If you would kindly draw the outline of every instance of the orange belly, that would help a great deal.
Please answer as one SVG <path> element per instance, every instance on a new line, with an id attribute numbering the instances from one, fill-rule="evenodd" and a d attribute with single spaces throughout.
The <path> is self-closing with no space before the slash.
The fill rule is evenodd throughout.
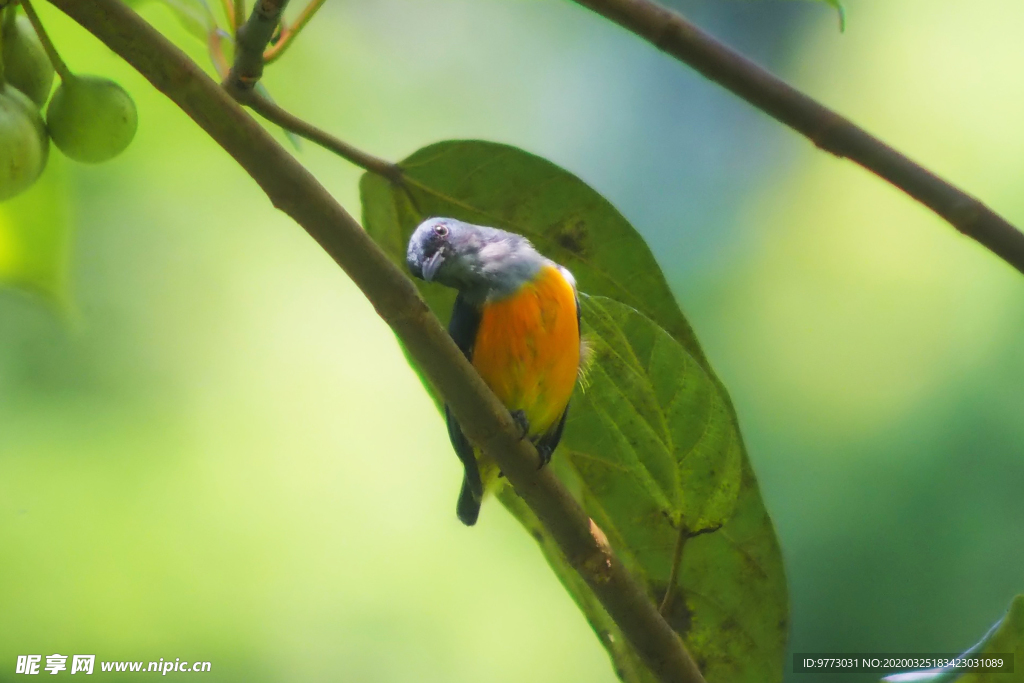
<path id="1" fill-rule="evenodd" d="M 529 421 L 529 435 L 535 437 L 547 432 L 561 416 L 570 399 L 576 382 L 580 358 L 580 342 L 574 288 L 556 267 L 544 265 L 533 282 L 524 286 L 514 295 L 484 307 L 473 350 L 473 364 L 485 381 L 510 411 L 522 410 Z"/>

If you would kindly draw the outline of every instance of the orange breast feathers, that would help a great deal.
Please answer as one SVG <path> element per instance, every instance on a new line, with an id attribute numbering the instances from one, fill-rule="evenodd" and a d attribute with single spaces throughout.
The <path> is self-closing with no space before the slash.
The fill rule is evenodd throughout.
<path id="1" fill-rule="evenodd" d="M 542 267 L 533 280 L 511 296 L 484 306 L 473 349 L 473 364 L 483 379 L 510 411 L 523 410 L 529 422 L 529 435 L 535 437 L 548 431 L 561 416 L 569 401 L 576 382 L 580 360 L 580 341 L 574 285 L 555 266 L 548 264 Z"/>

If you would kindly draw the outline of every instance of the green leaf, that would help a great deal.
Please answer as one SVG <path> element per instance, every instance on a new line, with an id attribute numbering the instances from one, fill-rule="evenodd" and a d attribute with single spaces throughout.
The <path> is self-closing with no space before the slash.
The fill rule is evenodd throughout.
<path id="1" fill-rule="evenodd" d="M 648 521 L 624 532 L 642 534 L 676 528 L 691 535 L 720 527 L 731 514 L 738 494 L 742 454 L 740 436 L 716 382 L 674 338 L 636 310 L 608 298 L 581 296 L 584 336 L 592 347 L 594 361 L 588 374 L 588 387 L 576 399 L 563 442 L 564 462 L 570 462 L 584 483 L 586 494 L 594 499 L 611 522 L 640 518 Z M 653 547 L 651 538 L 637 537 L 624 545 L 636 552 Z M 674 531 L 667 544 L 658 543 L 672 550 Z"/>
<path id="2" fill-rule="evenodd" d="M 205 44 L 208 35 L 217 28 L 216 20 L 205 0 L 161 0 L 179 19 L 185 28 Z"/>
<path id="3" fill-rule="evenodd" d="M 608 201 L 572 174 L 551 163 L 512 146 L 480 141 L 447 141 L 422 148 L 400 164 L 404 174 L 404 188 L 393 187 L 387 180 L 371 174 L 364 175 L 361 186 L 366 227 L 404 269 L 405 243 L 417 223 L 425 217 L 442 215 L 501 228 L 527 236 L 541 252 L 572 271 L 582 291 L 618 300 L 649 316 L 681 341 L 705 368 L 707 364 L 694 334 L 679 309 L 664 276 L 644 240 Z M 431 294 L 431 305 L 445 303 L 442 320 L 446 322 L 455 293 L 436 284 L 425 289 Z"/>
<path id="4" fill-rule="evenodd" d="M 428 146 L 400 164 L 405 175 L 398 185 L 368 173 L 360 181 L 365 228 L 395 262 L 404 267 L 405 245 L 413 229 L 426 217 L 444 215 L 525 234 L 545 254 L 570 268 L 578 280 L 582 297 L 584 332 L 597 349 L 588 391 L 576 395 L 563 442 L 553 463 L 556 472 L 608 537 L 616 551 L 657 604 L 662 602 L 670 580 L 678 540 L 682 558 L 666 616 L 686 642 L 709 682 L 781 681 L 788 617 L 786 588 L 779 548 L 744 451 L 729 398 L 709 366 L 646 243 L 611 204 L 575 176 L 545 160 L 513 147 L 480 141 L 451 141 Z M 499 498 L 535 537 L 548 560 L 597 633 L 624 681 L 653 680 L 589 589 L 572 570 L 540 526 L 510 492 Z M 439 285 L 416 282 L 430 307 L 446 322 L 456 293 Z"/>
<path id="5" fill-rule="evenodd" d="M 0 204 L 0 283 L 40 294 L 49 302 L 61 306 L 67 304 L 68 253 L 70 246 L 70 229 L 66 201 L 67 190 L 61 175 L 51 161 L 50 168 L 30 190 Z"/>
<path id="6" fill-rule="evenodd" d="M 1014 674 L 989 672 L 962 673 L 944 668 L 895 674 L 882 678 L 889 683 L 997 683 L 1018 683 L 1024 680 L 1024 595 L 1017 595 L 1011 603 L 1007 613 L 985 635 L 979 642 L 963 653 L 962 657 L 991 654 L 1001 654 L 1014 653 Z"/>
<path id="7" fill-rule="evenodd" d="M 845 7 L 842 2 L 842 0 L 818 0 L 819 2 L 823 2 L 836 10 L 838 16 L 840 33 L 845 32 L 846 24 L 846 12 Z"/>
<path id="8" fill-rule="evenodd" d="M 845 31 L 846 23 L 846 12 L 842 0 L 816 0 L 832 7 L 836 10 L 839 22 L 839 28 L 841 33 Z"/>
<path id="9" fill-rule="evenodd" d="M 846 24 L 846 13 L 845 8 L 841 1 L 842 0 L 822 0 L 837 10 L 838 15 L 840 32 L 845 32 Z"/>
<path id="10" fill-rule="evenodd" d="M 682 559 L 665 616 L 685 641 L 708 682 L 781 680 L 787 610 L 786 588 L 778 546 L 741 446 L 741 439 L 721 387 L 674 338 L 642 314 L 618 302 L 599 297 L 582 298 L 583 331 L 594 347 L 595 358 L 586 391 L 577 393 L 561 449 L 553 467 L 602 530 L 633 575 L 644 583 L 653 601 L 662 605 L 670 585 L 677 543 Z"/>
<path id="11" fill-rule="evenodd" d="M 215 31 L 217 27 L 216 20 L 213 14 L 205 0 L 158 0 L 161 4 L 165 5 L 178 19 L 187 30 L 205 44 L 211 32 Z M 128 4 L 134 7 L 141 4 L 146 0 L 128 0 Z"/>

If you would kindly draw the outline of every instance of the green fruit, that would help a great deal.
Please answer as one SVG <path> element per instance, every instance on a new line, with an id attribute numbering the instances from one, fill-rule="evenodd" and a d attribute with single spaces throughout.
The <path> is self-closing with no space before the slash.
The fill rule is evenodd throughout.
<path id="1" fill-rule="evenodd" d="M 134 102 L 128 93 L 117 83 L 108 79 L 94 76 L 74 76 L 63 81 L 54 93 L 47 110 L 47 127 L 55 145 L 68 157 L 81 162 L 94 163 L 106 161 L 120 154 L 131 143 L 137 128 L 137 111 Z"/>
<path id="2" fill-rule="evenodd" d="M 6 84 L 0 87 L 0 200 L 5 200 L 18 194 L 32 185 L 42 172 L 48 159 L 49 139 L 41 117 L 34 103 L 17 89 Z"/>
<path id="3" fill-rule="evenodd" d="M 1 29 L 2 55 L 6 80 L 26 95 L 40 107 L 44 105 L 50 93 L 54 77 L 54 70 L 39 39 L 27 18 L 23 16 L 16 16 L 8 9 Z"/>

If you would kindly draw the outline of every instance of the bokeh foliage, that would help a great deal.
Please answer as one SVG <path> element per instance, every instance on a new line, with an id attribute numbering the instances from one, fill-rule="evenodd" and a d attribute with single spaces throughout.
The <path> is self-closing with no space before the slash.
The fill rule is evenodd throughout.
<path id="1" fill-rule="evenodd" d="M 67 209 L 68 189 L 60 170 L 52 168 L 38 182 L 36 191 L 18 196 L 0 204 L 0 283 L 25 289 L 42 295 L 45 300 L 62 307 L 69 303 L 67 288 L 71 226 Z M 61 162 L 51 159 L 50 166 L 58 166 Z"/>
<path id="2" fill-rule="evenodd" d="M 197 128 L 119 60 L 43 2 L 36 5 L 73 65 L 118 78 L 138 100 L 143 121 L 135 147 L 103 170 L 53 162 L 26 201 L 59 179 L 64 189 L 36 206 L 61 211 L 62 244 L 74 233 L 74 257 L 62 267 L 86 326 L 70 330 L 18 293 L 0 292 L 0 541 L 10 550 L 0 562 L 0 654 L 75 648 L 113 657 L 204 654 L 218 665 L 216 680 L 335 680 L 339 665 L 358 679 L 406 680 L 424 673 L 444 681 L 603 680 L 612 675 L 576 610 L 502 510 L 484 511 L 488 534 L 464 533 L 450 514 L 458 473 L 444 434 L 378 318 L 317 248 L 269 207 L 258 191 Z M 746 442 L 785 551 L 791 581 L 795 650 L 956 651 L 974 641 L 1020 586 L 1020 467 L 1024 313 L 1019 277 L 876 178 L 814 150 L 774 122 L 570 3 L 381 0 L 373 3 L 329 3 L 290 54 L 265 77 L 281 104 L 369 150 L 395 160 L 431 140 L 480 135 L 540 151 L 602 191 L 643 232 L 742 413 Z M 1024 6 L 1011 0 L 965 3 L 914 0 L 855 3 L 850 30 L 840 38 L 831 12 L 802 3 L 667 1 L 741 50 L 1024 225 L 1020 29 Z M 347 207 L 356 207 L 358 171 L 307 144 L 301 158 Z M 159 1 L 132 3 L 200 63 L 209 64 L 205 49 Z M 330 87 L 309 87 L 314 73 L 328 73 Z M 842 674 L 835 683 L 874 678 Z"/>

